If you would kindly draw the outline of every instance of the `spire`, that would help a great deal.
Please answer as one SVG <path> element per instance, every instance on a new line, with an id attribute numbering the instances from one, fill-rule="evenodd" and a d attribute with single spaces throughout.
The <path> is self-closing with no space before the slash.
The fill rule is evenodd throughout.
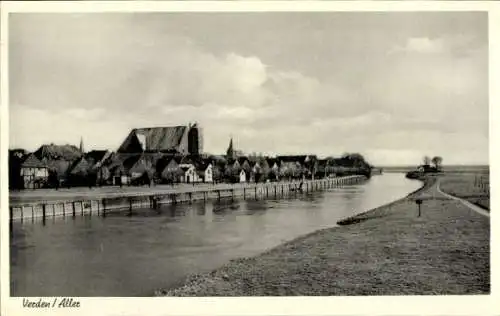
<path id="1" fill-rule="evenodd" d="M 234 159 L 235 154 L 234 156 L 233 141 L 232 136 L 231 136 L 229 144 L 227 151 L 227 156 L 226 154 L 227 159 Z"/>
<path id="2" fill-rule="evenodd" d="M 83 137 L 81 137 L 79 148 L 80 152 L 83 153 L 84 153 L 83 141 Z"/>

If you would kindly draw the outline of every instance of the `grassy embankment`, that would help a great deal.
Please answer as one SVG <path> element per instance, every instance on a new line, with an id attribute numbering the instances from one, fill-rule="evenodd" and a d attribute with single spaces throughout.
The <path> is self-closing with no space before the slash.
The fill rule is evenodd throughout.
<path id="1" fill-rule="evenodd" d="M 443 192 L 462 198 L 487 210 L 490 210 L 490 199 L 489 172 L 485 170 L 479 173 L 447 173 L 442 177 L 440 187 Z"/>
<path id="2" fill-rule="evenodd" d="M 470 210 L 460 202 L 443 199 L 436 189 L 433 178 L 426 178 L 426 187 L 405 198 L 342 223 L 347 225 L 321 230 L 299 238 L 272 249 L 256 257 L 234 260 L 211 273 L 192 276 L 181 287 L 167 291 L 158 291 L 156 295 L 183 296 L 280 296 L 311 295 L 406 295 L 443 294 L 488 294 L 490 289 L 489 219 Z M 418 212 L 414 200 L 417 196 L 424 199 L 421 217 L 417 217 Z"/>

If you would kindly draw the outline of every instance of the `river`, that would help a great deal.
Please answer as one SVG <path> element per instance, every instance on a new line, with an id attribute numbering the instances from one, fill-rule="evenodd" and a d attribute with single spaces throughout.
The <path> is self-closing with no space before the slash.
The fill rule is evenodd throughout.
<path id="1" fill-rule="evenodd" d="M 95 215 L 48 219 L 44 223 L 39 220 L 11 224 L 11 262 L 10 279 L 11 296 L 151 296 L 155 289 L 177 286 L 190 274 L 210 271 L 226 263 L 231 259 L 255 255 L 284 242 L 319 229 L 335 226 L 338 220 L 382 205 L 402 197 L 420 187 L 420 182 L 406 179 L 403 174 L 394 173 L 375 176 L 361 184 L 304 194 L 292 198 L 259 200 L 213 202 L 163 206 L 160 210 L 142 209 L 129 216 L 125 213 L 112 213 L 103 218 Z"/>

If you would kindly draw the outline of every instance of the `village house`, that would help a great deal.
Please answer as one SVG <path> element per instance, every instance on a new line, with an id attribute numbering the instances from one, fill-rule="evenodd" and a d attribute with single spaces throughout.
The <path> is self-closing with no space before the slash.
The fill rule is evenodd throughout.
<path id="1" fill-rule="evenodd" d="M 213 166 L 209 159 L 205 159 L 203 160 L 197 161 L 195 164 L 196 171 L 201 182 L 208 183 L 212 183 L 213 181 Z"/>
<path id="2" fill-rule="evenodd" d="M 232 183 L 239 182 L 240 182 L 241 170 L 243 170 L 240 165 L 238 160 L 236 159 L 228 159 L 227 163 L 225 167 L 224 174 L 225 180 Z"/>
<path id="3" fill-rule="evenodd" d="M 33 153 L 36 158 L 46 165 L 49 170 L 54 176 L 56 178 L 55 182 L 65 182 L 67 179 L 69 169 L 79 158 L 83 156 L 82 148 L 78 148 L 73 145 L 57 145 L 52 144 L 48 145 L 43 145 Z"/>
<path id="4" fill-rule="evenodd" d="M 83 185 L 93 186 L 99 184 L 104 184 L 110 176 L 110 172 L 105 163 L 112 158 L 112 152 L 105 150 L 93 150 L 85 154 L 74 162 L 68 169 L 68 184 L 72 186 L 79 186 Z"/>
<path id="5" fill-rule="evenodd" d="M 171 184 L 180 182 L 180 178 L 182 172 L 180 168 L 181 157 L 172 155 L 165 155 L 158 160 L 155 167 L 156 173 L 156 182 L 163 183 Z"/>
<path id="6" fill-rule="evenodd" d="M 21 179 L 22 177 L 23 188 L 28 189 L 34 189 L 41 188 L 47 184 L 49 175 L 49 171 L 47 166 L 42 162 L 33 154 L 30 154 L 26 159 L 21 165 L 20 173 Z"/>

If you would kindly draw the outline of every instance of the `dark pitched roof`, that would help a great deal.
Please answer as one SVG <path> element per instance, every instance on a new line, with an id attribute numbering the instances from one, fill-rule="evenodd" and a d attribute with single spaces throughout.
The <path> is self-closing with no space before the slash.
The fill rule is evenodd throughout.
<path id="1" fill-rule="evenodd" d="M 69 173 L 74 175 L 76 174 L 87 175 L 89 171 L 92 166 L 92 164 L 87 161 L 84 157 L 81 157 L 81 158 L 73 163 L 69 168 Z"/>
<path id="2" fill-rule="evenodd" d="M 305 161 L 308 156 L 306 155 L 289 155 L 285 156 L 277 156 L 276 159 L 285 162 L 301 162 L 299 163 L 305 162 Z"/>
<path id="3" fill-rule="evenodd" d="M 32 154 L 28 156 L 27 157 L 24 161 L 21 166 L 27 168 L 42 168 L 47 167 L 44 163 L 39 160 L 34 154 Z"/>
<path id="4" fill-rule="evenodd" d="M 141 159 L 142 155 L 132 155 L 124 160 L 122 164 L 123 166 L 125 171 L 128 171 Z"/>
<path id="5" fill-rule="evenodd" d="M 267 162 L 269 166 L 273 166 L 276 163 L 279 167 L 279 163 L 280 161 L 278 159 L 274 158 L 266 158 L 266 162 Z"/>
<path id="6" fill-rule="evenodd" d="M 184 135 L 189 128 L 186 126 L 172 126 L 170 127 L 161 127 L 143 128 L 133 129 L 119 148 L 118 152 L 131 152 L 154 151 L 161 152 L 169 151 L 174 152 L 178 150 Z M 145 139 L 145 148 L 143 148 L 137 135 L 142 135 Z"/>
<path id="7" fill-rule="evenodd" d="M 84 155 L 85 158 L 89 163 L 94 164 L 102 160 L 108 156 L 112 155 L 111 154 L 108 150 L 92 150 Z"/>
<path id="8" fill-rule="evenodd" d="M 173 161 L 178 164 L 180 163 L 181 158 L 177 156 L 169 155 L 163 155 L 162 157 L 157 160 L 155 168 L 157 172 L 163 172 L 164 169 Z"/>
<path id="9" fill-rule="evenodd" d="M 43 145 L 34 153 L 38 159 L 43 160 L 43 159 L 48 160 L 62 159 L 65 160 L 74 160 L 80 158 L 83 154 L 76 146 L 72 145 L 57 145 L 51 144 L 49 145 Z"/>
<path id="10" fill-rule="evenodd" d="M 207 160 L 197 160 L 199 161 L 195 161 L 194 165 L 197 171 L 204 171 L 208 168 L 211 163 L 211 161 Z"/>
<path id="11" fill-rule="evenodd" d="M 249 161 L 247 157 L 243 156 L 242 157 L 238 157 L 237 160 L 241 166 L 245 161 Z"/>

